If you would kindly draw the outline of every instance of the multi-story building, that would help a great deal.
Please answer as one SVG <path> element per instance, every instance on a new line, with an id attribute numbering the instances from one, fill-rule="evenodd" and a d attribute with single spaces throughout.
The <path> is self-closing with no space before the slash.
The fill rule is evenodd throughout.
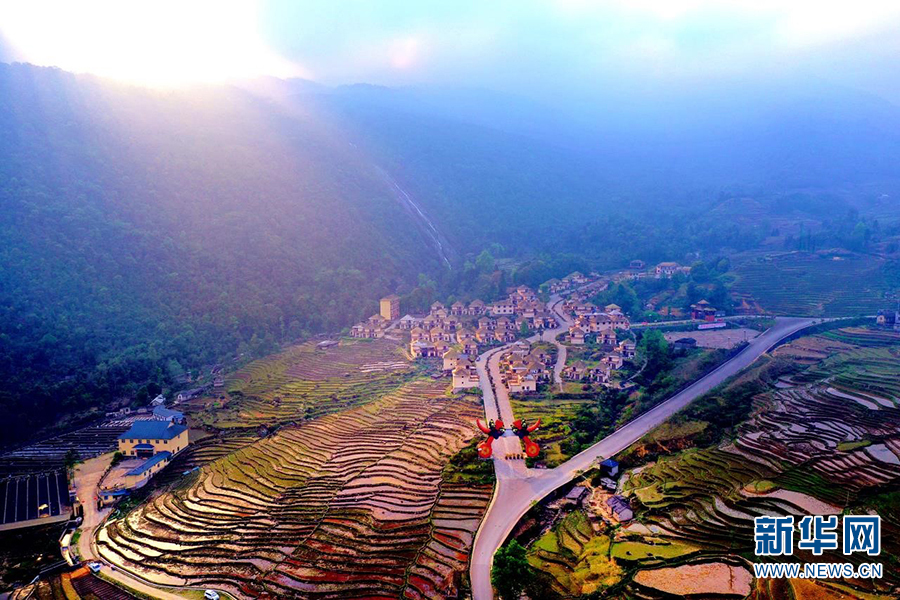
<path id="1" fill-rule="evenodd" d="M 124 456 L 142 458 L 149 458 L 160 452 L 170 452 L 173 456 L 188 446 L 188 430 L 186 426 L 169 421 L 135 421 L 130 429 L 121 435 L 118 439 L 118 449 Z"/>
<path id="2" fill-rule="evenodd" d="M 380 315 L 385 319 L 389 321 L 393 321 L 400 318 L 400 298 L 396 295 L 390 295 L 380 299 Z"/>

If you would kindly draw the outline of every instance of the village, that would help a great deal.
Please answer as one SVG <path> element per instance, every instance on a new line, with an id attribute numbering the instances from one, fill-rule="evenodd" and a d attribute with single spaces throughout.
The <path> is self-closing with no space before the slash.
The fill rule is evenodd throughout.
<path id="1" fill-rule="evenodd" d="M 393 294 L 380 299 L 378 312 L 349 329 L 349 337 L 372 339 L 391 337 L 402 340 L 409 360 L 434 360 L 448 379 L 452 393 L 475 390 L 481 386 L 475 363 L 478 356 L 491 348 L 505 347 L 500 359 L 500 382 L 512 394 L 531 394 L 552 383 L 559 344 L 568 347 L 568 358 L 560 374 L 565 381 L 616 386 L 615 372 L 635 357 L 636 347 L 628 319 L 615 303 L 600 308 L 588 300 L 610 282 L 626 278 L 671 277 L 688 269 L 670 261 L 645 269 L 642 261 L 632 261 L 629 269 L 610 275 L 573 273 L 544 283 L 538 291 L 524 285 L 508 288 L 506 297 L 489 303 L 476 298 L 469 302 L 433 303 L 426 314 L 401 314 L 400 297 Z M 83 505 L 110 506 L 143 486 L 188 446 L 188 422 L 178 405 L 211 394 L 220 395 L 224 386 L 223 365 L 213 365 L 206 384 L 195 383 L 188 373 L 183 383 L 193 386 L 166 396 L 158 393 L 146 406 L 134 408 L 127 404 L 107 413 L 102 423 L 4 455 L 10 473 L 35 472 L 35 476 L 15 475 L 6 488 L 9 498 L 17 497 L 19 487 L 34 486 L 33 477 L 54 480 L 53 502 L 6 512 L 3 527 L 24 527 L 83 514 Z M 82 461 L 114 449 L 119 453 L 114 463 L 103 471 L 90 498 L 84 497 L 61 464 L 72 447 Z M 719 326 L 721 314 L 703 300 L 693 307 L 691 318 Z M 900 322 L 894 310 L 881 312 L 877 323 L 891 327 Z M 554 307 L 547 305 L 551 296 L 557 300 Z"/>
<path id="2" fill-rule="evenodd" d="M 611 282 L 641 279 L 662 279 L 690 273 L 690 268 L 671 261 L 648 267 L 640 260 L 633 260 L 627 269 L 605 276 L 595 273 L 587 275 L 576 271 L 560 279 L 550 279 L 540 286 L 540 293 L 525 285 L 507 289 L 507 297 L 490 303 L 477 299 L 468 302 L 456 301 L 448 306 L 435 301 L 427 314 L 401 314 L 400 297 L 394 294 L 380 299 L 378 312 L 349 329 L 350 337 L 374 339 L 395 336 L 408 336 L 408 357 L 414 360 L 439 358 L 444 372 L 451 377 L 451 388 L 455 392 L 478 387 L 479 383 L 475 362 L 479 354 L 490 348 L 511 344 L 500 358 L 501 382 L 512 394 L 525 394 L 537 391 L 542 384 L 553 383 L 554 344 L 565 344 L 570 350 L 561 375 L 563 380 L 614 387 L 620 385 L 614 374 L 636 357 L 636 344 L 629 319 L 618 305 L 597 306 L 589 300 Z M 691 306 L 690 321 L 701 321 L 700 329 L 725 327 L 724 314 L 704 299 Z M 547 303 L 551 297 L 561 300 L 555 310 L 566 320 L 567 329 L 548 342 L 530 343 L 523 338 L 559 328 L 562 324 Z M 689 347 L 691 338 L 679 339 L 679 348 Z"/>
<path id="3" fill-rule="evenodd" d="M 634 358 L 636 349 L 633 337 L 627 334 L 631 323 L 614 303 L 601 308 L 587 300 L 607 284 L 608 279 L 596 273 L 588 275 L 575 272 L 561 279 L 552 279 L 541 286 L 543 295 L 524 285 L 508 289 L 507 297 L 488 304 L 477 298 L 468 303 L 457 301 L 448 306 L 435 301 L 427 314 L 401 316 L 400 298 L 394 294 L 379 300 L 379 312 L 352 327 L 349 333 L 353 338 L 378 338 L 408 334 L 408 354 L 411 359 L 440 359 L 442 371 L 450 375 L 452 392 L 479 387 L 480 383 L 475 363 L 478 355 L 487 349 L 508 345 L 500 357 L 501 383 L 513 394 L 535 393 L 541 385 L 552 383 L 557 344 L 565 344 L 576 349 L 589 348 L 596 360 L 572 360 L 562 371 L 562 377 L 568 380 L 613 385 L 613 373 Z M 555 309 L 571 326 L 561 332 L 557 331 L 563 325 L 540 295 L 548 296 L 559 299 Z M 544 342 L 543 333 L 552 330 L 557 337 Z M 524 338 L 540 334 L 540 341 L 533 344 Z"/>
<path id="4" fill-rule="evenodd" d="M 378 312 L 345 332 L 349 337 L 361 340 L 392 339 L 411 361 L 423 363 L 433 379 L 446 382 L 450 395 L 479 394 L 482 383 L 476 363 L 489 350 L 498 349 L 499 370 L 490 375 L 493 386 L 501 386 L 515 401 L 538 402 L 559 393 L 594 393 L 599 387 L 628 390 L 636 385 L 629 379 L 640 367 L 636 363 L 637 343 L 630 319 L 616 303 L 598 305 L 597 296 L 613 282 L 641 278 L 672 278 L 688 269 L 670 261 L 645 270 L 641 261 L 633 261 L 630 269 L 607 275 L 575 273 L 543 283 L 537 291 L 525 285 L 507 288 L 505 297 L 496 301 L 434 302 L 425 313 L 402 313 L 400 296 L 391 294 L 378 300 Z M 17 528 L 83 518 L 81 545 L 72 537 L 80 521 L 73 522 L 61 542 L 64 557 L 74 563 L 78 556 L 90 556 L 90 549 L 80 547 L 89 542 L 93 531 L 124 500 L 146 486 L 188 448 L 200 424 L 189 425 L 185 412 L 190 401 L 224 394 L 224 367 L 215 364 L 207 376 L 194 381 L 189 375 L 181 382 L 186 389 L 157 395 L 144 407 L 125 405 L 107 413 L 103 423 L 78 433 L 80 463 L 73 469 L 56 468 L 33 475 L 8 477 L 0 505 L 13 506 L 0 525 Z M 596 462 L 601 476 L 573 487 L 550 506 L 555 508 L 582 507 L 595 533 L 632 521 L 633 514 L 629 499 L 618 492 L 618 464 L 610 458 Z M 734 337 L 750 330 L 729 328 L 723 312 L 703 299 L 692 304 L 683 321 L 663 321 L 680 324 L 664 335 L 677 355 L 710 342 L 684 336 L 684 328 L 696 328 L 698 339 L 704 334 Z M 61 462 L 63 443 L 59 438 L 7 454 L 6 459 Z M 880 310 L 874 324 L 885 329 L 900 329 L 900 309 Z M 50 498 L 18 507 L 25 490 L 49 488 Z M 345 343 L 336 338 L 312 344 L 320 351 Z"/>
<path id="5" fill-rule="evenodd" d="M 458 301 L 448 307 L 440 302 L 433 303 L 428 314 L 420 315 L 407 314 L 400 318 L 400 298 L 395 295 L 380 299 L 380 311 L 367 320 L 352 327 L 350 331 L 351 338 L 381 338 L 393 332 L 409 336 L 408 355 L 413 360 L 433 358 L 440 359 L 443 371 L 451 375 L 453 392 L 480 386 L 474 360 L 485 349 L 510 343 L 534 333 L 555 328 L 559 325 L 552 313 L 534 290 L 524 285 L 508 290 L 507 298 L 488 304 L 476 298 L 468 304 Z M 547 376 L 537 372 L 537 363 L 532 360 L 534 373 L 526 373 L 516 370 L 514 384 L 534 392 L 536 378 Z M 527 342 L 519 341 L 518 347 L 531 347 Z"/>

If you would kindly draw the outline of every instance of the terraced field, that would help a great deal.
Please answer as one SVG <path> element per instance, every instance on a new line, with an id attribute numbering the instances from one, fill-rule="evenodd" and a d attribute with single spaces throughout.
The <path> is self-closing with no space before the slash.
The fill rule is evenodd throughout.
<path id="1" fill-rule="evenodd" d="M 684 452 L 662 459 L 630 475 L 624 484 L 625 493 L 633 496 L 641 510 L 643 523 L 665 538 L 696 544 L 706 550 L 732 554 L 752 552 L 753 517 L 763 515 L 837 514 L 847 507 L 856 507 L 879 489 L 893 489 L 900 481 L 900 383 L 897 376 L 900 363 L 900 347 L 895 346 L 861 347 L 832 356 L 793 378 L 794 385 L 757 396 L 752 417 L 742 424 L 735 440 L 717 447 Z M 882 538 L 888 555 L 898 555 L 897 524 L 887 518 Z M 883 592 L 900 581 L 900 573 L 894 572 L 866 591 Z M 843 343 L 868 341 L 870 332 L 837 331 Z M 826 555 L 825 560 L 864 560 L 856 556 Z"/>
<path id="2" fill-rule="evenodd" d="M 553 591 L 563 596 L 576 596 L 593 593 L 600 588 L 608 587 L 618 582 L 622 575 L 622 570 L 610 556 L 610 538 L 606 535 L 596 535 L 583 512 L 578 509 L 567 515 L 555 526 L 534 543 L 529 550 L 528 561 L 533 568 L 548 575 Z"/>
<path id="3" fill-rule="evenodd" d="M 226 382 L 229 399 L 225 402 L 213 401 L 191 414 L 192 421 L 222 429 L 277 425 L 312 418 L 365 403 L 389 391 L 396 389 L 415 372 L 415 367 L 406 359 L 399 342 L 390 339 L 360 340 L 346 339 L 337 346 L 322 350 L 311 342 L 293 347 L 279 354 L 255 361 L 234 373 Z"/>
<path id="4" fill-rule="evenodd" d="M 733 290 L 738 295 L 755 300 L 764 310 L 776 314 L 798 316 L 846 316 L 874 314 L 883 304 L 884 291 L 893 291 L 884 279 L 885 260 L 867 255 L 853 255 L 838 260 L 807 253 L 787 253 L 778 256 L 764 257 L 754 256 L 738 264 L 735 269 L 737 277 Z"/>
<path id="5" fill-rule="evenodd" d="M 472 538 L 492 492 L 491 485 L 442 482 L 443 467 L 474 435 L 472 424 L 480 409 L 473 399 L 447 399 L 445 382 L 421 379 L 402 384 L 366 404 L 283 428 L 275 434 L 253 442 L 202 467 L 191 484 L 162 494 L 101 530 L 96 541 L 104 559 L 160 583 L 217 585 L 244 597 L 373 598 L 432 598 L 455 594 L 463 582 Z M 329 381 L 334 372 L 327 373 L 321 381 Z M 243 385 L 252 385 L 259 372 Z"/>
<path id="6" fill-rule="evenodd" d="M 800 369 L 776 380 L 768 390 L 753 397 L 752 413 L 721 444 L 671 453 L 623 474 L 619 492 L 629 498 L 637 521 L 578 541 L 586 548 L 598 537 L 607 537 L 608 558 L 620 569 L 621 581 L 615 589 L 617 597 L 633 599 L 668 598 L 675 588 L 724 597 L 746 597 L 746 582 L 734 590 L 719 590 L 713 571 L 731 572 L 752 579 L 745 557 L 753 555 L 753 520 L 755 516 L 857 513 L 875 510 L 882 515 L 882 539 L 886 578 L 878 581 L 792 582 L 752 581 L 749 599 L 774 600 L 787 597 L 887 599 L 900 583 L 900 573 L 891 566 L 900 554 L 900 513 L 896 507 L 900 471 L 900 333 L 855 326 L 797 340 L 779 349 L 777 355 L 797 361 Z M 582 558 L 567 540 L 583 538 L 589 531 L 564 525 L 581 511 L 575 509 L 557 526 L 529 546 L 529 559 L 534 569 L 552 577 L 554 593 L 564 597 L 585 594 L 577 575 Z M 866 562 L 867 556 L 827 553 L 819 559 L 800 551 L 794 554 L 799 561 Z M 692 431 L 688 425 L 711 426 L 708 422 L 692 421 L 662 427 L 662 433 Z M 710 579 L 705 583 L 696 581 L 705 572 Z"/>

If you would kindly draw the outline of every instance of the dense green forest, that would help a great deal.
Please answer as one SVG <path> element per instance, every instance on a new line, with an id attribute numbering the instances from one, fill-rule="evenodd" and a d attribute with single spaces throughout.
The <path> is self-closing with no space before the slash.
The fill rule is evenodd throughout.
<path id="1" fill-rule="evenodd" d="M 678 292 L 681 305 L 702 294 L 724 302 L 719 257 L 763 247 L 808 251 L 833 243 L 861 252 L 896 253 L 896 212 L 890 199 L 897 186 L 884 176 L 899 144 L 893 133 L 876 144 L 856 143 L 873 132 L 873 123 L 854 124 L 835 116 L 805 123 L 807 130 L 832 126 L 826 144 L 818 131 L 775 180 L 759 175 L 792 148 L 788 137 L 757 162 L 738 155 L 712 160 L 732 139 L 709 140 L 584 132 L 552 114 L 503 109 L 504 98 L 438 94 L 426 102 L 407 91 L 358 87 L 331 89 L 303 84 L 279 98 L 244 87 L 211 87 L 163 93 L 31 65 L 0 65 L 0 404 L 7 416 L 0 428 L 0 446 L 27 440 L 51 424 L 69 424 L 119 400 L 127 401 L 148 388 L 182 386 L 185 372 L 265 354 L 290 341 L 339 330 L 374 312 L 379 295 L 400 292 L 405 311 L 424 309 L 435 299 L 496 299 L 510 285 L 536 285 L 571 272 L 623 268 L 633 259 L 706 264 L 716 275 Z M 833 158 L 849 182 L 838 191 L 781 192 L 777 182 L 808 183 L 805 168 L 819 171 Z M 844 161 L 842 151 L 826 157 L 824 149 L 844 148 L 847 139 L 864 150 Z M 759 155 L 768 149 L 746 131 L 735 139 L 755 140 L 745 151 Z M 622 289 L 623 301 L 655 291 Z M 880 182 L 865 188 L 866 176 Z M 755 168 L 732 171 L 737 163 Z"/>
<path id="2" fill-rule="evenodd" d="M 0 65 L 0 402 L 6 416 L 0 427 L 0 441 L 9 444 L 68 414 L 80 414 L 101 402 L 128 396 L 148 382 L 171 383 L 185 371 L 241 355 L 271 352 L 279 343 L 313 333 L 338 329 L 374 310 L 376 297 L 436 266 L 437 257 L 422 251 L 424 241 L 376 170 L 338 134 L 310 115 L 283 113 L 274 106 L 237 91 L 161 94 L 35 67 Z"/>

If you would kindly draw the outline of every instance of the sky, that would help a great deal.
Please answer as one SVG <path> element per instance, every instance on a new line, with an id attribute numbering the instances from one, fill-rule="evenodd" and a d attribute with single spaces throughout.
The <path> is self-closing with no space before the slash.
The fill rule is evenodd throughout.
<path id="1" fill-rule="evenodd" d="M 900 3 L 896 0 L 543 0 L 455 0 L 451 2 L 423 2 L 419 0 L 320 1 L 158 0 L 143 2 L 120 0 L 30 0 L 26 2 L 0 2 L 0 62 L 20 61 L 101 75 L 143 85 L 167 87 L 231 81 L 265 75 L 304 78 L 330 85 L 361 82 L 388 85 L 427 85 L 479 87 L 540 97 L 563 93 L 590 97 L 612 88 L 681 89 L 726 81 L 804 76 L 867 91 L 900 104 Z"/>

